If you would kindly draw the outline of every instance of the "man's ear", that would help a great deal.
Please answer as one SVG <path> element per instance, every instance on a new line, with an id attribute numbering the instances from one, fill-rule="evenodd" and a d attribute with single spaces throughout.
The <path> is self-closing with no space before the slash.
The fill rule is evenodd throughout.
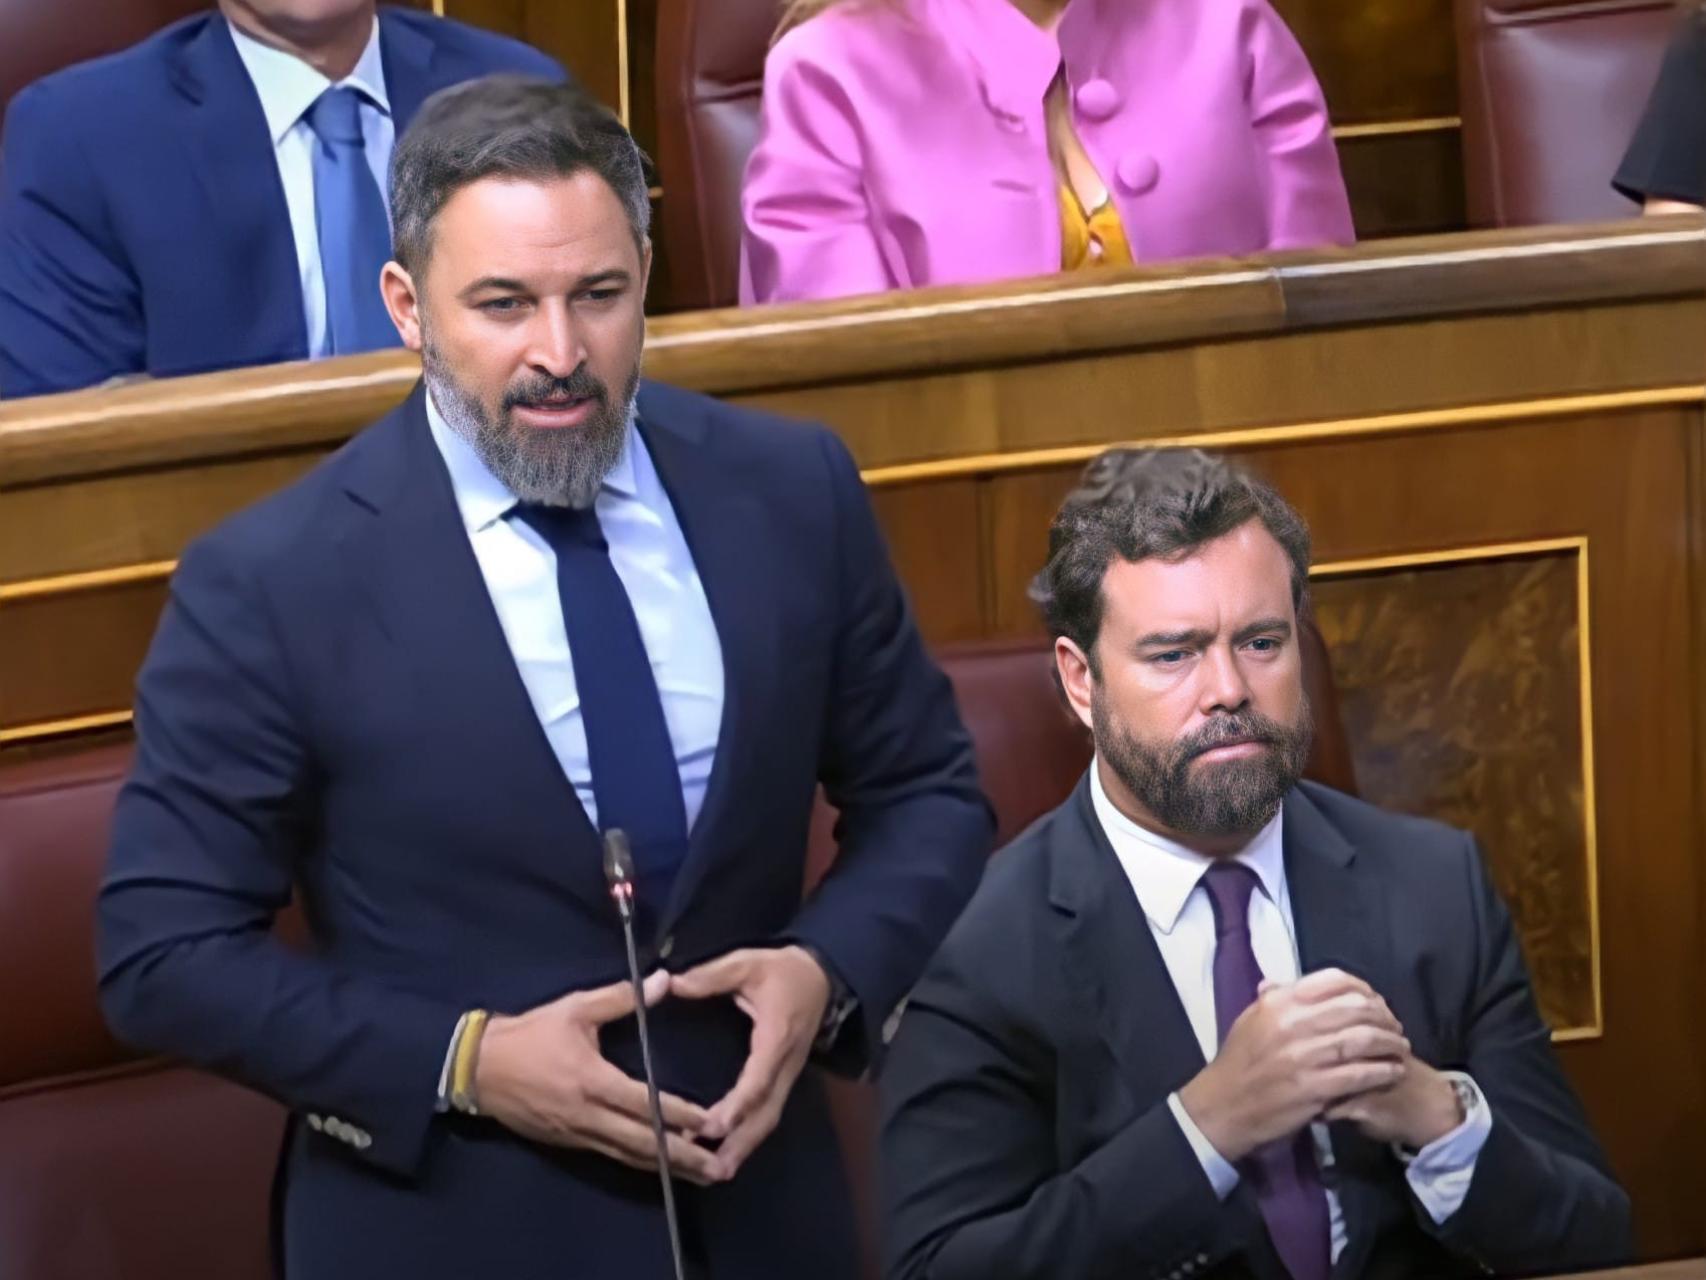
<path id="1" fill-rule="evenodd" d="M 1070 707 L 1086 728 L 1092 727 L 1092 704 L 1094 679 L 1088 655 L 1070 638 L 1062 636 L 1055 638 L 1053 653 L 1057 674 Z"/>
<path id="2" fill-rule="evenodd" d="M 406 348 L 417 353 L 422 349 L 419 296 L 412 275 L 394 260 L 387 263 L 382 271 L 379 284 L 386 307 Z"/>

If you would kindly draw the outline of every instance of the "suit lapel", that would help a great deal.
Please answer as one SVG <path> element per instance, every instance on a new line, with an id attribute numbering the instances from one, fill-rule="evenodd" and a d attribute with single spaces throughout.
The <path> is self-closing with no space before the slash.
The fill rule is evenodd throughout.
<path id="1" fill-rule="evenodd" d="M 207 225 L 218 233 L 212 243 L 225 247 L 226 257 L 211 264 L 208 276 L 232 291 L 228 312 L 217 323 L 236 328 L 222 337 L 224 346 L 249 353 L 277 353 L 286 358 L 306 358 L 307 336 L 298 261 L 280 174 L 259 97 L 240 59 L 223 17 L 209 17 L 198 35 L 183 48 L 173 69 L 173 83 L 184 101 L 183 135 L 202 197 Z"/>
<path id="2" fill-rule="evenodd" d="M 1379 992 L 1391 992 L 1392 966 L 1385 901 L 1370 882 L 1354 847 L 1332 826 L 1302 788 L 1295 788 L 1287 797 L 1283 822 L 1286 871 L 1302 973 L 1337 967 L 1364 979 Z M 1335 1162 L 1332 1181 L 1345 1219 L 1347 1245 L 1335 1266 L 1335 1275 L 1358 1275 L 1370 1245 L 1371 1196 L 1390 1173 L 1390 1154 L 1349 1125 L 1336 1123 L 1331 1130 Z"/>
<path id="3" fill-rule="evenodd" d="M 767 680 L 776 658 L 774 593 L 779 589 L 770 559 L 770 535 L 762 504 L 746 490 L 740 475 L 722 469 L 717 452 L 708 446 L 706 423 L 696 408 L 674 407 L 668 420 L 649 410 L 649 398 L 642 390 L 637 417 L 641 433 L 680 525 L 705 591 L 720 646 L 724 671 L 724 699 L 716 751 L 704 804 L 692 831 L 688 854 L 659 923 L 660 933 L 671 928 L 715 864 L 718 849 L 741 842 L 735 837 L 741 811 L 737 799 L 753 758 Z"/>
<path id="4" fill-rule="evenodd" d="M 1081 993 L 1140 1108 L 1178 1089 L 1202 1069 L 1206 1061 L 1141 907 L 1094 812 L 1087 774 L 1069 802 L 1074 822 L 1064 827 L 1055 849 L 1050 888 L 1051 903 L 1061 918 L 1064 946 L 1073 986 Z"/>
<path id="5" fill-rule="evenodd" d="M 383 8 L 379 16 L 381 57 L 396 136 L 400 137 L 426 98 L 450 82 L 440 83 L 436 66 L 436 45 L 420 31 L 398 21 Z"/>
<path id="6" fill-rule="evenodd" d="M 563 861 L 550 867 L 551 874 L 603 911 L 606 892 L 595 833 L 540 724 L 510 650 L 459 513 L 447 471 L 426 422 L 424 385 L 418 385 L 406 402 L 376 428 L 345 488 L 376 518 L 341 549 L 358 597 L 368 599 L 399 663 L 408 671 L 420 706 L 429 710 L 421 732 L 455 735 L 455 756 L 470 788 L 497 803 L 506 796 L 537 810 L 542 846 L 560 848 Z"/>

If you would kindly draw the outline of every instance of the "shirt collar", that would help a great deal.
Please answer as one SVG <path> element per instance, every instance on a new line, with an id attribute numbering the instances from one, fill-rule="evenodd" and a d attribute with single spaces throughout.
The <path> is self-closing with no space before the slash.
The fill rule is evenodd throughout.
<path id="1" fill-rule="evenodd" d="M 425 397 L 429 430 L 445 462 L 459 510 L 469 533 L 479 532 L 504 519 L 517 505 L 517 498 L 489 469 L 471 444 L 443 418 L 429 389 Z M 635 453 L 637 433 L 631 414 L 620 459 L 603 482 L 602 489 L 624 498 L 638 497 Z"/>
<path id="2" fill-rule="evenodd" d="M 1115 806 L 1102 785 L 1099 760 L 1091 765 L 1091 791 L 1094 810 L 1154 929 L 1170 935 L 1189 898 L 1209 866 L 1218 860 L 1197 852 L 1138 825 Z M 1262 891 L 1274 904 L 1282 903 L 1285 890 L 1282 810 L 1231 859 L 1247 866 L 1257 875 Z"/>
<path id="3" fill-rule="evenodd" d="M 228 21 L 233 41 L 260 99 L 275 148 L 280 143 L 319 96 L 334 83 L 298 56 L 265 44 Z M 367 44 L 353 71 L 340 84 L 356 88 L 386 115 L 391 113 L 385 82 L 377 17 Z"/>

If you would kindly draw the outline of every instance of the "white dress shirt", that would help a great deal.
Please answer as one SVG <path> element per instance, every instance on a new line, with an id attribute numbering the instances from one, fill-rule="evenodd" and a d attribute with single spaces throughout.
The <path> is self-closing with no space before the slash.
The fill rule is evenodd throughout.
<path id="1" fill-rule="evenodd" d="M 624 455 L 604 483 L 594 505 L 613 564 L 631 602 L 657 685 L 676 758 L 689 828 L 701 812 L 718 742 L 724 697 L 724 672 L 720 644 L 705 592 L 676 515 L 638 430 L 630 423 Z M 597 825 L 597 807 L 574 666 L 561 607 L 554 552 L 528 523 L 508 518 L 517 501 L 484 464 L 470 444 L 443 420 L 428 394 L 427 411 L 431 434 L 448 468 L 459 511 L 510 650 L 546 737 L 593 824 Z"/>
<path id="2" fill-rule="evenodd" d="M 228 23 L 238 53 L 255 87 L 269 128 L 298 258 L 310 358 L 324 357 L 330 349 L 326 294 L 320 256 L 312 165 L 315 136 L 305 118 L 306 111 L 333 82 L 299 57 L 267 45 Z M 360 111 L 364 151 L 389 212 L 388 170 L 395 137 L 383 69 L 377 18 L 368 42 L 353 72 L 337 85 L 357 88 L 363 96 Z"/>
<path id="3" fill-rule="evenodd" d="M 1090 770 L 1093 808 L 1138 899 L 1206 1061 L 1214 1059 L 1220 1045 L 1212 984 L 1217 932 L 1208 892 L 1199 882 L 1213 860 L 1141 827 L 1117 809 L 1102 786 L 1099 759 Z M 1255 873 L 1260 890 L 1251 894 L 1249 921 L 1253 949 L 1264 977 L 1280 983 L 1295 982 L 1300 975 L 1300 961 L 1284 863 L 1282 811 L 1233 858 Z M 1490 1111 L 1471 1080 L 1476 1102 L 1458 1128 L 1427 1146 L 1412 1159 L 1405 1157 L 1407 1183 L 1436 1223 L 1442 1223 L 1461 1206 L 1492 1122 Z M 1224 1200 L 1238 1184 L 1240 1175 L 1199 1130 L 1175 1093 L 1167 1102 L 1217 1195 Z M 1332 1257 L 1336 1262 L 1348 1240 L 1341 1204 L 1332 1184 L 1333 1154 L 1327 1125 L 1318 1122 L 1310 1127 L 1330 1213 Z"/>

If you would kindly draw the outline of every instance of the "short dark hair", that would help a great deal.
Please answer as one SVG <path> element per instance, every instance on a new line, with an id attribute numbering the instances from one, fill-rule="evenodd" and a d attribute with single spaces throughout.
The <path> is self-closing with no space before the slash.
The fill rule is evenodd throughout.
<path id="1" fill-rule="evenodd" d="M 1272 487 L 1227 460 L 1192 448 L 1115 448 L 1101 454 L 1089 464 L 1051 523 L 1048 562 L 1032 583 L 1030 593 L 1054 636 L 1070 638 L 1096 666 L 1094 647 L 1104 610 L 1103 580 L 1114 557 L 1133 562 L 1151 558 L 1176 559 L 1256 518 L 1279 543 L 1290 560 L 1292 599 L 1301 612 L 1307 588 L 1311 541 L 1304 521 Z"/>
<path id="2" fill-rule="evenodd" d="M 489 176 L 543 180 L 594 172 L 612 188 L 625 209 L 637 245 L 644 246 L 649 231 L 651 211 L 643 154 L 617 116 L 577 87 L 527 76 L 504 73 L 464 82 L 436 92 L 424 103 L 394 149 L 389 176 L 394 256 L 407 271 L 417 272 L 430 256 L 432 224 L 450 198 L 460 189 Z"/>

